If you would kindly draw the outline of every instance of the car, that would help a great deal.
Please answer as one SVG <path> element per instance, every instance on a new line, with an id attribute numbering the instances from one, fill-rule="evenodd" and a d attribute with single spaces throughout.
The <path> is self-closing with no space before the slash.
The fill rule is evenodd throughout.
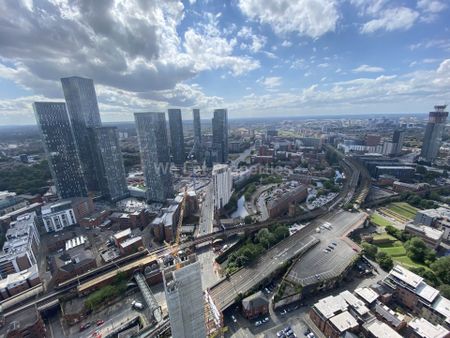
<path id="1" fill-rule="evenodd" d="M 284 308 L 280 313 L 282 316 L 286 314 L 287 312 L 286 308 L 285 310 Z"/>
<path id="2" fill-rule="evenodd" d="M 134 308 L 138 310 L 142 310 L 144 309 L 144 305 L 142 303 L 135 301 L 133 301 L 131 305 Z"/>
<path id="3" fill-rule="evenodd" d="M 269 322 L 270 318 L 269 320 L 269 317 L 267 317 L 263 319 L 262 322 L 265 323 Z"/>
<path id="4" fill-rule="evenodd" d="M 292 330 L 290 326 L 288 326 L 283 329 L 284 333 L 288 334 L 288 331 L 291 331 L 292 333 Z"/>
<path id="5" fill-rule="evenodd" d="M 257 327 L 263 324 L 262 321 L 256 321 L 255 324 L 256 328 Z"/>
<path id="6" fill-rule="evenodd" d="M 80 332 L 84 331 L 90 327 L 91 327 L 92 323 L 88 322 L 89 323 L 86 323 L 80 326 Z"/>
<path id="7" fill-rule="evenodd" d="M 279 331 L 278 333 L 277 331 L 277 337 L 281 338 L 285 338 L 285 335 L 283 331 Z"/>
<path id="8" fill-rule="evenodd" d="M 328 253 L 330 252 L 326 249 L 324 249 L 323 251 L 324 253 Z"/>
<path id="9" fill-rule="evenodd" d="M 238 322 L 237 321 L 236 317 L 233 315 L 232 314 L 231 318 L 234 323 Z"/>
<path id="10" fill-rule="evenodd" d="M 267 287 L 264 289 L 267 294 L 270 294 L 271 292 Z"/>
<path id="11" fill-rule="evenodd" d="M 337 246 L 337 243 L 335 242 L 330 243 L 334 246 Z"/>
<path id="12" fill-rule="evenodd" d="M 99 326 L 103 325 L 105 322 L 104 320 L 97 320 L 96 325 Z"/>

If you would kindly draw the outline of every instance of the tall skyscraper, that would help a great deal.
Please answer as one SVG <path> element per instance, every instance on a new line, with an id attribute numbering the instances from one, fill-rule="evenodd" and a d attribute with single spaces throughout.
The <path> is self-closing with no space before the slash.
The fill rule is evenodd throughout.
<path id="1" fill-rule="evenodd" d="M 202 287 L 200 263 L 195 262 L 176 270 L 164 274 L 164 282 L 167 306 L 169 314 L 172 336 L 175 338 L 182 338 L 186 337 L 193 338 L 203 338 L 207 336 L 206 333 L 203 290 Z"/>
<path id="2" fill-rule="evenodd" d="M 231 197 L 232 193 L 232 183 L 231 170 L 228 165 L 224 164 L 215 164 L 212 171 L 212 175 L 214 194 L 214 201 L 215 209 L 218 210 L 222 209 L 229 201 Z"/>
<path id="3" fill-rule="evenodd" d="M 399 154 L 401 153 L 403 146 L 404 140 L 405 130 L 401 129 L 396 129 L 393 134 L 392 144 L 393 142 L 395 145 L 394 154 L 398 155 Z"/>
<path id="4" fill-rule="evenodd" d="M 104 197 L 112 201 L 116 201 L 127 197 L 129 193 L 126 181 L 126 175 L 116 127 L 99 127 L 97 128 L 90 128 L 91 137 L 95 151 L 93 155 L 95 160 L 96 172 L 98 179 L 99 187 Z"/>
<path id="5" fill-rule="evenodd" d="M 95 171 L 95 165 L 93 157 L 94 150 L 90 141 L 88 128 L 102 127 L 94 84 L 92 79 L 77 77 L 69 77 L 67 78 L 62 78 L 61 81 L 74 136 L 76 141 L 82 166 L 83 172 L 88 189 L 94 191 L 99 189 L 98 182 Z"/>
<path id="6" fill-rule="evenodd" d="M 429 113 L 429 120 L 426 128 L 421 151 L 421 156 L 425 161 L 432 162 L 436 159 L 440 147 L 442 142 L 442 138 L 445 127 L 446 121 L 449 113 L 445 111 L 446 105 L 435 105 L 435 111 Z"/>
<path id="7" fill-rule="evenodd" d="M 195 151 L 194 151 L 196 158 L 199 162 L 203 160 L 203 149 L 202 138 L 201 125 L 200 110 L 198 109 L 193 109 L 193 123 L 194 133 Z"/>
<path id="8" fill-rule="evenodd" d="M 65 103 L 57 102 L 34 102 L 33 107 L 38 126 L 41 134 L 52 177 L 56 186 L 57 192 L 60 198 L 69 198 L 74 197 L 87 196 L 86 184 L 84 180 L 77 148 L 67 112 Z"/>
<path id="9" fill-rule="evenodd" d="M 168 111 L 169 121 L 169 125 L 171 141 L 171 148 L 172 152 L 173 162 L 178 165 L 182 165 L 185 161 L 186 154 L 185 154 L 183 129 L 182 120 L 181 109 L 169 109 Z"/>
<path id="10" fill-rule="evenodd" d="M 216 109 L 214 112 L 214 116 L 212 120 L 213 142 L 213 147 L 217 152 L 217 162 L 224 163 L 228 163 L 228 118 L 227 109 Z"/>
<path id="11" fill-rule="evenodd" d="M 134 113 L 136 125 L 142 165 L 147 189 L 147 200 L 163 202 L 168 198 L 173 198 L 173 190 L 172 179 L 170 169 L 170 157 L 168 149 L 168 143 L 165 114 L 161 113 L 148 112 L 148 113 Z"/>

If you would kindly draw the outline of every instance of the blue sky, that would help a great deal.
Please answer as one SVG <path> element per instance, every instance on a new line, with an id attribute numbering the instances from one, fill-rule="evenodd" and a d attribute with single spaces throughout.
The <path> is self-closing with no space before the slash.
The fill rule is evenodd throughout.
<path id="1" fill-rule="evenodd" d="M 134 111 L 164 111 L 170 107 L 181 107 L 185 119 L 191 119 L 191 108 L 201 108 L 203 118 L 208 118 L 215 108 L 228 107 L 230 117 L 287 116 L 324 114 L 389 113 L 416 113 L 429 111 L 433 105 L 450 102 L 450 3 L 445 0 L 269 0 L 193 1 L 141 0 L 131 1 L 4 0 L 0 4 L 0 124 L 34 123 L 31 102 L 43 100 L 62 100 L 62 92 L 58 78 L 74 75 L 89 77 L 95 81 L 103 121 L 132 121 Z"/>

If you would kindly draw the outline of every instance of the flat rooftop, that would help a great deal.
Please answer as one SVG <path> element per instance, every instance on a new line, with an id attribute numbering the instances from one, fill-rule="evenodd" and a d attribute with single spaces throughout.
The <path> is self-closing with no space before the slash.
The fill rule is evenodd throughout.
<path id="1" fill-rule="evenodd" d="M 403 337 L 399 334 L 389 326 L 386 324 L 377 320 L 371 323 L 367 326 L 366 325 L 366 330 L 372 334 L 374 338 L 401 338 Z"/>
<path id="2" fill-rule="evenodd" d="M 449 331 L 440 325 L 434 325 L 428 321 L 423 318 L 414 318 L 409 324 L 410 328 L 414 330 L 417 335 L 423 338 L 442 338 L 446 337 L 449 333 Z"/>
<path id="3" fill-rule="evenodd" d="M 321 299 L 316 303 L 314 305 L 315 309 L 324 317 L 328 319 L 334 316 L 336 313 L 346 311 L 348 308 L 348 304 L 342 296 L 338 295 L 334 296 L 330 295 L 330 296 Z"/>
<path id="4" fill-rule="evenodd" d="M 358 327 L 359 325 L 356 319 L 347 311 L 344 312 L 339 314 L 331 318 L 330 321 L 335 327 L 338 331 L 342 333 L 348 330 Z"/>
<path id="5" fill-rule="evenodd" d="M 373 289 L 366 287 L 362 288 L 359 288 L 355 290 L 355 293 L 362 299 L 367 303 L 370 304 L 377 300 L 379 296 Z"/>

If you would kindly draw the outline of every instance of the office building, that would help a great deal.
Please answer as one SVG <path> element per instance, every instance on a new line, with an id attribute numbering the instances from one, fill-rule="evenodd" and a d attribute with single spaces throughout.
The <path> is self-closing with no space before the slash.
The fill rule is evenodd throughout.
<path id="1" fill-rule="evenodd" d="M 435 111 L 429 113 L 429 120 L 426 128 L 421 151 L 421 158 L 428 162 L 433 162 L 437 156 L 442 142 L 442 138 L 448 116 L 448 112 L 445 111 L 446 105 L 438 105 L 434 107 Z"/>
<path id="2" fill-rule="evenodd" d="M 164 284 L 168 311 L 169 313 L 172 337 L 177 338 L 182 338 L 186 337 L 195 338 L 203 338 L 207 336 L 205 322 L 204 301 L 201 277 L 201 270 L 199 262 L 195 262 L 178 269 L 164 273 Z"/>
<path id="3" fill-rule="evenodd" d="M 96 128 L 90 128 L 91 138 L 93 141 L 93 148 L 95 149 L 93 156 L 97 174 L 99 187 L 104 197 L 114 202 L 127 197 L 129 193 L 126 180 L 126 175 L 116 127 L 100 127 Z"/>
<path id="4" fill-rule="evenodd" d="M 213 138 L 212 143 L 213 149 L 217 150 L 217 157 L 215 162 L 224 163 L 228 163 L 228 118 L 227 109 L 216 109 L 214 112 L 214 116 L 212 120 L 212 124 Z"/>
<path id="5" fill-rule="evenodd" d="M 405 131 L 406 130 L 400 129 L 396 129 L 393 134 L 392 143 L 395 144 L 394 153 L 395 155 L 399 155 L 402 151 L 404 141 Z"/>
<path id="6" fill-rule="evenodd" d="M 169 122 L 169 126 L 171 142 L 171 146 L 172 156 L 173 162 L 177 165 L 182 165 L 185 161 L 186 154 L 185 154 L 183 129 L 182 120 L 181 109 L 168 109 Z"/>
<path id="7" fill-rule="evenodd" d="M 96 191 L 99 189 L 98 182 L 95 170 L 95 161 L 93 157 L 94 151 L 92 147 L 92 142 L 89 133 L 88 128 L 102 127 L 94 84 L 92 79 L 77 77 L 70 77 L 66 78 L 62 78 L 61 81 L 73 132 L 78 149 L 79 155 L 81 162 L 83 173 L 89 191 Z"/>
<path id="8" fill-rule="evenodd" d="M 172 179 L 170 169 L 170 157 L 168 149 L 168 143 L 165 114 L 161 113 L 147 112 L 149 113 L 134 113 L 135 118 L 142 165 L 147 191 L 147 199 L 151 201 L 163 202 L 168 198 L 173 197 L 173 190 Z"/>
<path id="9" fill-rule="evenodd" d="M 229 201 L 231 197 L 232 193 L 232 186 L 233 182 L 232 179 L 231 170 L 228 165 L 224 164 L 218 164 L 213 167 L 212 175 L 214 196 L 214 204 L 216 210 L 221 210 Z"/>
<path id="10" fill-rule="evenodd" d="M 193 119 L 194 139 L 194 143 L 195 151 L 194 151 L 196 159 L 199 162 L 203 160 L 203 147 L 202 138 L 201 125 L 200 110 L 198 109 L 193 109 Z"/>
<path id="11" fill-rule="evenodd" d="M 38 126 L 43 140 L 44 148 L 49 164 L 52 177 L 58 194 L 60 198 L 66 198 L 87 195 L 86 183 L 83 176 L 79 157 L 74 137 L 67 112 L 65 103 L 57 102 L 35 102 L 33 106 Z"/>

